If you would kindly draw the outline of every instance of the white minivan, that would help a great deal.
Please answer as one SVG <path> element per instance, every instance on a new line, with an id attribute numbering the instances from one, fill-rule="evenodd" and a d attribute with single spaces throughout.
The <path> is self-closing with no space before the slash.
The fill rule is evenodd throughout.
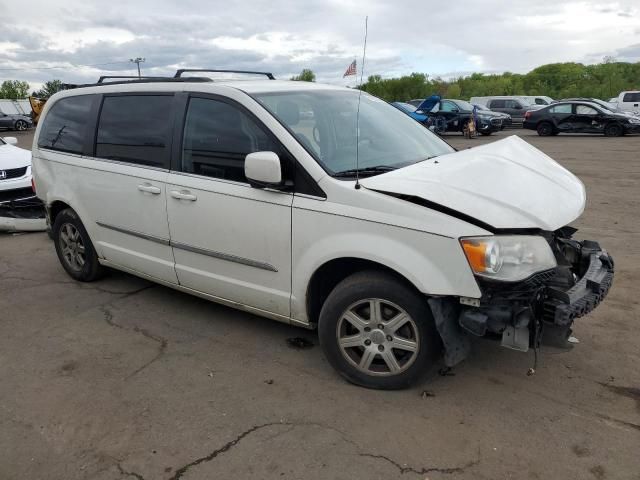
<path id="1" fill-rule="evenodd" d="M 69 275 L 79 281 L 96 281 L 106 267 L 122 270 L 167 286 L 292 325 L 318 329 L 320 343 L 330 363 L 350 381 L 370 388 L 406 388 L 431 368 L 443 352 L 445 366 L 453 366 L 468 356 L 470 339 L 477 335 L 497 338 L 504 347 L 525 351 L 543 341 L 565 346 L 574 319 L 592 310 L 607 293 L 613 278 L 613 260 L 596 242 L 571 239 L 576 230 L 566 225 L 582 215 L 586 191 L 581 181 L 542 152 L 515 136 L 460 152 L 388 103 L 358 90 L 304 82 L 179 77 L 83 86 L 55 94 L 46 104 L 33 144 L 33 165 L 37 194 L 45 203 L 59 260 Z"/>

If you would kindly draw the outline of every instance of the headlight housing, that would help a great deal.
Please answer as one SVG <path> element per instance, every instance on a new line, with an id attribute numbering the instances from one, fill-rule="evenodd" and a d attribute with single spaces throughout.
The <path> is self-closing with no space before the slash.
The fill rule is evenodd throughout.
<path id="1" fill-rule="evenodd" d="M 635 118 L 629 117 L 631 118 L 628 118 L 629 123 L 636 124 L 640 124 L 640 118 Z"/>
<path id="2" fill-rule="evenodd" d="M 509 236 L 495 235 L 497 236 L 460 238 L 461 244 L 472 271 L 477 275 L 496 280 L 505 281 L 517 281 L 525 279 L 535 273 L 556 267 L 557 263 L 551 248 L 545 239 L 541 236 L 517 235 Z"/>

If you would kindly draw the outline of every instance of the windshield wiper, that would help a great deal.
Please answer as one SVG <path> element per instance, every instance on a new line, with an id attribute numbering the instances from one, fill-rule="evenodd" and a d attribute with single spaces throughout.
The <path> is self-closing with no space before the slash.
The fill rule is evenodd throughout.
<path id="1" fill-rule="evenodd" d="M 364 167 L 357 169 L 351 169 L 338 172 L 332 175 L 335 177 L 355 177 L 357 174 L 361 176 L 369 176 L 377 174 L 391 171 L 396 169 L 396 167 L 389 166 L 385 165 L 381 165 L 377 166 L 369 167 Z"/>

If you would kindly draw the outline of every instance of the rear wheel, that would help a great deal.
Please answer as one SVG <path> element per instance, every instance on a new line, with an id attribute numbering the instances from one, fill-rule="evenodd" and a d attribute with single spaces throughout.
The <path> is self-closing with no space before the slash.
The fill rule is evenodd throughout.
<path id="1" fill-rule="evenodd" d="M 440 340 L 430 311 L 423 296 L 397 278 L 389 274 L 373 271 L 363 271 L 355 274 L 340 282 L 330 294 L 321 310 L 318 329 L 320 342 L 326 356 L 333 367 L 350 382 L 369 388 L 388 389 L 407 388 L 429 370 L 440 351 Z"/>
<path id="2" fill-rule="evenodd" d="M 62 211 L 56 216 L 52 231 L 55 246 L 58 257 L 63 267 L 70 276 L 78 281 L 89 282 L 97 279 L 103 274 L 103 268 L 100 264 L 95 250 L 87 232 L 76 213 L 73 209 L 68 208 Z"/>
<path id="3" fill-rule="evenodd" d="M 15 130 L 19 131 L 23 131 L 27 129 L 28 127 L 28 125 L 26 121 L 22 120 L 18 120 L 15 124 Z"/>
<path id="4" fill-rule="evenodd" d="M 553 135 L 554 129 L 552 124 L 548 122 L 541 122 L 537 127 L 537 133 L 541 136 L 548 136 Z"/>
<path id="5" fill-rule="evenodd" d="M 604 135 L 608 137 L 615 137 L 622 136 L 624 132 L 622 127 L 618 124 L 614 123 L 611 123 L 606 126 L 604 131 Z"/>

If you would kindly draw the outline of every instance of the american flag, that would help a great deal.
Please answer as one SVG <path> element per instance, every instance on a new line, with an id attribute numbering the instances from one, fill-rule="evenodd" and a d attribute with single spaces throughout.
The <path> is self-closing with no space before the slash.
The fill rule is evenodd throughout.
<path id="1" fill-rule="evenodd" d="M 347 76 L 356 75 L 356 60 L 354 60 L 349 66 L 345 72 L 343 76 L 343 78 Z"/>

